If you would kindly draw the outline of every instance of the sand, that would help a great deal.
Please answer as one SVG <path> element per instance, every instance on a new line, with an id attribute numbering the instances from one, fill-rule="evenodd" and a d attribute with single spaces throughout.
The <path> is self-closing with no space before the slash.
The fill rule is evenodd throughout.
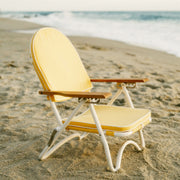
<path id="1" fill-rule="evenodd" d="M 122 161 L 122 167 L 119 171 L 115 173 L 107 171 L 107 163 L 101 142 L 99 136 L 91 134 L 81 141 L 73 140 L 63 146 L 59 149 L 45 161 L 39 161 L 38 156 L 48 141 L 49 136 L 53 129 L 57 124 L 49 103 L 44 96 L 38 95 L 38 91 L 42 89 L 32 65 L 32 61 L 30 57 L 30 41 L 33 34 L 19 33 L 15 31 L 20 30 L 39 29 L 40 25 L 14 20 L 0 18 L 0 84 L 1 88 L 0 93 L 0 179 L 139 179 L 180 179 L 180 90 L 180 58 L 170 54 L 150 49 L 135 46 L 120 42 L 97 38 L 85 37 L 70 37 L 73 43 L 80 55 L 90 77 L 95 78 L 149 78 L 150 82 L 139 84 L 136 89 L 129 90 L 135 107 L 148 108 L 152 110 L 152 122 L 144 128 L 144 135 L 146 142 L 146 149 L 142 152 L 137 152 L 133 146 L 128 146 L 124 153 Z M 116 155 L 121 144 L 124 142 L 125 138 L 119 138 L 107 137 L 114 161 L 115 162 Z M 63 117 L 66 117 L 71 111 L 76 100 L 58 104 L 59 109 Z M 110 91 L 113 93 L 116 91 L 115 84 L 110 84 L 96 83 L 94 85 L 95 91 Z M 122 96 L 113 104 L 118 105 L 126 105 Z M 138 136 L 135 134 L 130 138 L 134 139 Z"/>

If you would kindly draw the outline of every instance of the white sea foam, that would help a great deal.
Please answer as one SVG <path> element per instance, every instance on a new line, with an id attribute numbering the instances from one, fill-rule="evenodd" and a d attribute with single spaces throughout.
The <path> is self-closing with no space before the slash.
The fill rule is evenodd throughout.
<path id="1" fill-rule="evenodd" d="M 89 36 L 105 38 L 109 39 L 122 41 L 133 44 L 145 47 L 161 50 L 175 55 L 180 57 L 180 12 L 31 12 L 29 13 L 25 12 L 17 13 L 4 13 L 3 16 L 16 18 L 49 26 L 52 26 L 57 28 L 67 35 L 74 35 Z"/>

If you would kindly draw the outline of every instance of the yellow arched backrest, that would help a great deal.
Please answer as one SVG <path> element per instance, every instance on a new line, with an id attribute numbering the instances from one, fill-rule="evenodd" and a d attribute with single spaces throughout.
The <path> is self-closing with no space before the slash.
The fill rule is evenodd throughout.
<path id="1" fill-rule="evenodd" d="M 67 37 L 57 30 L 53 28 L 43 28 L 34 34 L 31 44 L 31 51 L 33 60 L 33 64 L 40 80 L 44 89 L 44 90 L 55 91 L 90 91 L 92 85 L 88 75 L 85 69 L 77 52 L 72 44 Z M 69 98 L 61 96 L 54 96 L 50 97 L 52 101 L 63 101 L 69 99 Z"/>

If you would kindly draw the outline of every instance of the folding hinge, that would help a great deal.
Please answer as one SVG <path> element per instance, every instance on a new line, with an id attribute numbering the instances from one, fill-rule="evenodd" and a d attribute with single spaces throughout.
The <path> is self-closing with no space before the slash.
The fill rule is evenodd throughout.
<path id="1" fill-rule="evenodd" d="M 127 88 L 135 88 L 136 87 L 136 83 L 117 83 L 117 88 L 122 88 L 124 86 Z"/>
<path id="2" fill-rule="evenodd" d="M 82 102 L 80 101 L 85 100 L 85 103 L 92 103 L 96 104 L 100 103 L 100 99 L 98 98 L 78 98 L 78 102 Z"/>

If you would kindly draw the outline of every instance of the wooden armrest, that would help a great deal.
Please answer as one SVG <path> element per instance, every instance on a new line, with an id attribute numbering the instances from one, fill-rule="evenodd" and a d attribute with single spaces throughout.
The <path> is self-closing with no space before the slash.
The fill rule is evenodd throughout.
<path id="1" fill-rule="evenodd" d="M 110 97 L 112 94 L 108 92 L 89 92 L 73 91 L 39 91 L 39 94 L 47 95 L 51 96 L 52 95 L 59 95 L 67 97 L 85 98 L 95 98 L 104 99 Z"/>
<path id="2" fill-rule="evenodd" d="M 91 79 L 91 82 L 110 82 L 125 83 L 133 83 L 142 82 L 146 82 L 150 80 L 147 78 L 142 78 L 140 79 Z"/>

